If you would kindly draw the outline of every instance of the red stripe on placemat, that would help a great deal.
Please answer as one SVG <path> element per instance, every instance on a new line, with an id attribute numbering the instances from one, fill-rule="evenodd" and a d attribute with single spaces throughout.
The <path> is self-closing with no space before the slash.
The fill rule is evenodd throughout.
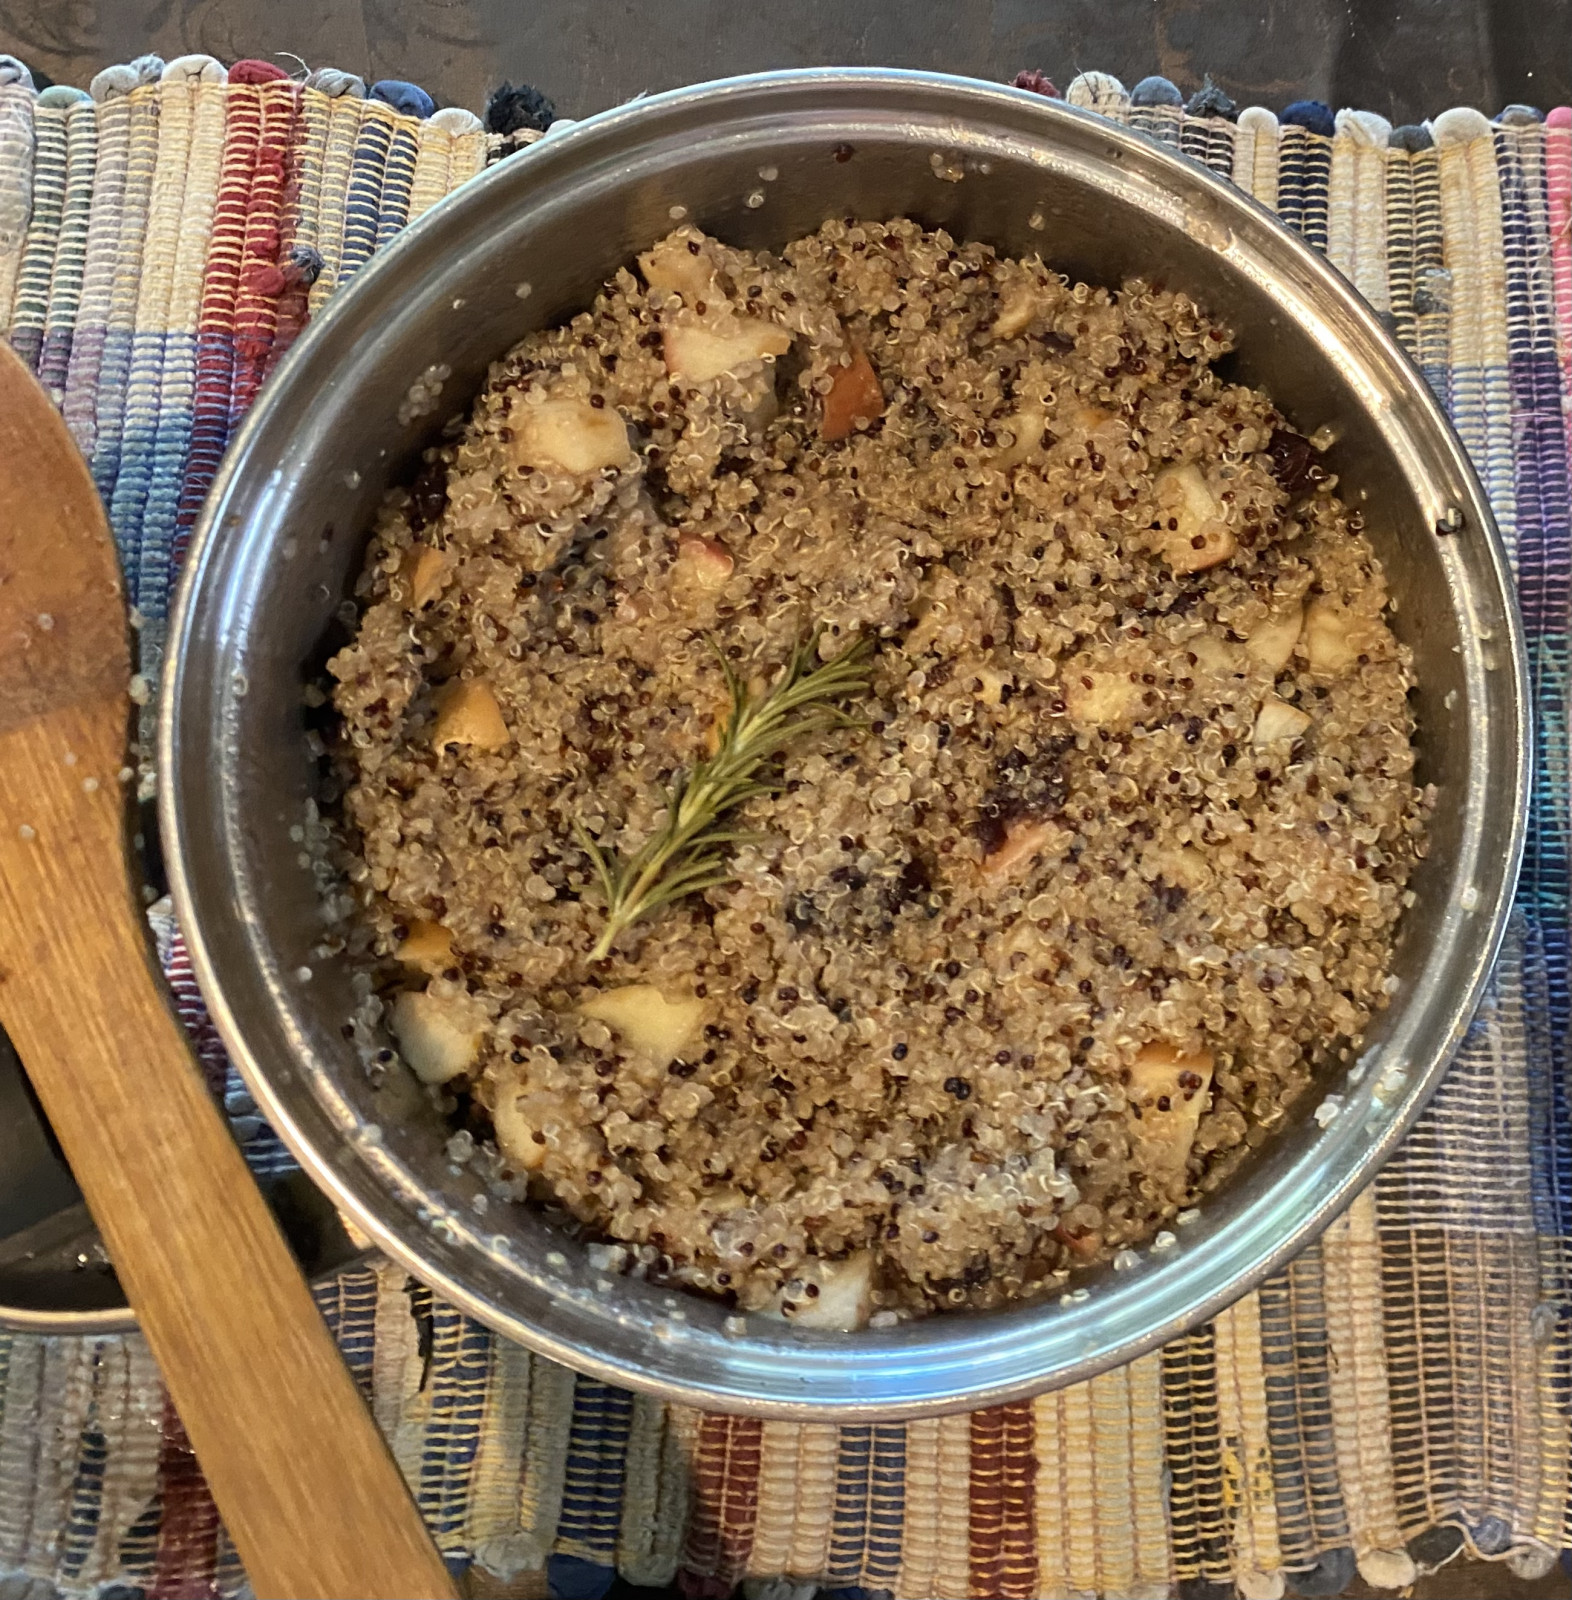
<path id="1" fill-rule="evenodd" d="M 683 1592 L 699 1600 L 728 1595 L 744 1572 L 752 1549 L 757 1507 L 757 1490 L 762 1444 L 762 1423 L 759 1419 L 707 1414 L 701 1419 L 691 1472 L 692 1504 L 680 1578 Z"/>
<path id="2" fill-rule="evenodd" d="M 162 1424 L 162 1441 L 158 1466 L 159 1496 L 162 1512 L 154 1574 L 147 1592 L 149 1600 L 209 1600 L 218 1594 L 216 1575 L 219 1514 L 176 1411 L 166 1399 Z"/>
<path id="3" fill-rule="evenodd" d="M 762 1422 L 759 1418 L 733 1417 L 721 1518 L 722 1564 L 718 1575 L 735 1584 L 745 1574 L 753 1546 L 758 1504 L 758 1486 L 762 1449 Z"/>
<path id="4" fill-rule="evenodd" d="M 1003 1464 L 1004 1443 L 1002 1410 L 996 1406 L 970 1414 L 970 1516 L 969 1527 L 971 1594 L 976 1597 L 995 1597 L 998 1591 L 1004 1517 Z"/>
<path id="5" fill-rule="evenodd" d="M 226 1050 L 208 1011 L 195 978 L 188 950 L 177 931 L 172 937 L 165 967 L 165 973 L 180 1022 L 196 1051 L 209 1092 L 221 1098 L 226 1086 L 228 1062 Z"/>
<path id="6" fill-rule="evenodd" d="M 197 355 L 192 424 L 185 477 L 172 550 L 177 569 L 183 560 L 190 533 L 228 441 L 231 391 L 233 386 L 235 313 L 246 234 L 252 182 L 262 124 L 260 90 L 232 81 L 226 92 L 225 140 L 206 263 L 197 332 Z"/>
<path id="7" fill-rule="evenodd" d="M 268 84 L 260 90 L 262 121 L 248 215 L 235 317 L 235 370 L 230 402 L 231 432 L 252 403 L 264 377 L 279 318 L 279 299 L 289 285 L 279 263 L 284 259 L 284 243 L 281 236 L 291 157 L 299 114 L 300 90 L 289 81 Z"/>
<path id="8" fill-rule="evenodd" d="M 1035 1521 L 1035 1480 L 1037 1472 L 1034 1411 L 1029 1400 L 1003 1405 L 1002 1489 L 1003 1493 L 999 1593 L 1003 1600 L 1028 1600 L 1038 1592 L 1037 1531 Z"/>
<path id="9" fill-rule="evenodd" d="M 971 1594 L 981 1600 L 1028 1600 L 1036 1591 L 1037 1570 L 1034 1484 L 1036 1467 L 1031 1402 L 1015 1402 L 971 1414 L 970 1559 Z"/>

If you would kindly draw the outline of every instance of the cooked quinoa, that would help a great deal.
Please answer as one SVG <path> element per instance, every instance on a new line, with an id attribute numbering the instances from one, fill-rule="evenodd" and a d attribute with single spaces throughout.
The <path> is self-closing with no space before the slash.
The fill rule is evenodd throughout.
<path id="1" fill-rule="evenodd" d="M 1078 1268 L 1140 1243 L 1224 1180 L 1388 1002 L 1390 949 L 1432 799 L 1413 782 L 1410 658 L 1385 625 L 1386 586 L 1359 517 L 1268 397 L 1219 373 L 1231 334 L 1184 295 L 1134 280 L 1110 292 L 898 220 L 830 223 L 776 255 L 735 250 L 684 227 L 613 280 L 584 315 L 525 339 L 496 365 L 468 420 L 382 508 L 359 584 L 355 640 L 334 659 L 343 842 L 360 934 L 401 1050 L 511 1192 L 569 1214 L 607 1257 L 737 1303 L 832 1327 L 1043 1292 Z M 658 908 L 591 961 L 608 910 L 582 837 L 630 855 L 665 822 L 667 787 L 717 747 L 731 701 L 721 659 L 756 696 L 811 638 L 824 659 L 871 640 L 871 684 L 844 721 L 793 740 L 729 826 L 725 881 Z"/>

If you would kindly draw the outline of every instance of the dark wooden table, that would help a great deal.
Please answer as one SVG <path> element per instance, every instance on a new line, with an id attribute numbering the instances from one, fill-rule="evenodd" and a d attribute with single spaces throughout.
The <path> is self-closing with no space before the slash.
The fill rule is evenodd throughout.
<path id="1" fill-rule="evenodd" d="M 84 85 L 98 68 L 152 49 L 165 56 L 204 50 L 224 59 L 297 55 L 310 64 L 417 81 L 443 103 L 478 109 L 501 78 L 534 83 L 567 115 L 585 115 L 639 93 L 735 72 L 808 64 L 903 65 L 1006 79 L 1023 67 L 1040 67 L 1062 87 L 1081 69 L 1110 70 L 1129 84 L 1158 71 L 1190 93 L 1207 73 L 1236 99 L 1278 108 L 1299 97 L 1365 107 L 1404 123 L 1465 102 L 1492 114 L 1514 100 L 1547 107 L 1572 101 L 1572 0 L 766 0 L 244 0 L 0 0 L 0 45 L 55 81 Z"/>

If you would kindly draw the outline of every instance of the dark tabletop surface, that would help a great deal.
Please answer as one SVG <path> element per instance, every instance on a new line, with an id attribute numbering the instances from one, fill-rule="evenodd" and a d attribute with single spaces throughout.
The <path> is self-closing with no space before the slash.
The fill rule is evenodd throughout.
<path id="1" fill-rule="evenodd" d="M 1547 107 L 1572 102 L 1572 0 L 792 0 L 283 0 L 0 0 L 0 45 L 54 81 L 84 85 L 99 67 L 153 49 L 166 57 L 202 50 L 225 60 L 294 52 L 310 64 L 418 82 L 443 103 L 478 109 L 501 78 L 534 83 L 568 116 L 584 115 L 643 92 L 742 71 L 814 64 L 900 65 L 1007 79 L 1026 66 L 1042 69 L 1062 87 L 1081 69 L 1109 70 L 1129 85 L 1157 71 L 1190 93 L 1207 73 L 1242 104 L 1257 102 L 1275 109 L 1302 97 L 1373 110 L 1401 123 L 1470 103 L 1492 115 L 1508 102 Z"/>

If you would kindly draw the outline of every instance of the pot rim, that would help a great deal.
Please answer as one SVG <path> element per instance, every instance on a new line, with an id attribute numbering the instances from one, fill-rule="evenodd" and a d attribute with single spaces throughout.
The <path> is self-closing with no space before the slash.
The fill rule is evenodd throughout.
<path id="1" fill-rule="evenodd" d="M 1364 1187 L 1416 1120 L 1449 1063 L 1478 1005 L 1506 930 L 1525 839 L 1531 760 L 1526 655 L 1506 553 L 1473 466 L 1426 382 L 1368 305 L 1334 267 L 1256 201 L 1195 161 L 1101 115 L 1019 90 L 957 76 L 892 69 L 815 68 L 732 77 L 676 89 L 597 114 L 539 141 L 452 192 L 373 258 L 305 331 L 232 441 L 195 530 L 170 623 L 166 682 L 158 722 L 159 810 L 171 885 L 192 962 L 212 1015 L 263 1113 L 313 1178 L 387 1254 L 466 1312 L 571 1368 L 683 1403 L 783 1417 L 885 1417 L 933 1414 L 995 1403 L 1089 1376 L 1135 1358 L 1218 1313 L 1303 1249 Z M 203 592 L 204 564 L 275 399 L 368 296 L 462 213 L 513 191 L 524 172 L 570 170 L 580 156 L 684 108 L 709 107 L 721 123 L 729 106 L 748 96 L 815 87 L 837 92 L 851 114 L 860 100 L 905 88 L 951 99 L 957 128 L 993 107 L 1017 115 L 1030 105 L 1050 139 L 1055 125 L 1095 129 L 1122 159 L 1136 159 L 1204 192 L 1215 207 L 1269 224 L 1279 271 L 1311 284 L 1399 376 L 1422 414 L 1411 426 L 1443 450 L 1466 507 L 1471 537 L 1486 544 L 1485 575 L 1503 600 L 1507 638 L 1498 663 L 1513 692 L 1512 767 L 1492 777 L 1492 802 L 1511 806 L 1499 874 L 1480 908 L 1465 987 L 1443 998 L 1451 1023 L 1446 1045 L 1410 1076 L 1366 1147 L 1312 1204 L 1303 1203 L 1274 1245 L 1254 1245 L 1249 1266 L 1209 1289 L 1198 1265 L 1205 1242 L 1169 1258 L 1175 1281 L 1189 1286 L 1182 1315 L 1154 1321 L 1140 1333 L 1005 1382 L 967 1382 L 989 1347 L 1018 1336 L 1011 1330 L 1061 1313 L 1051 1300 L 964 1320 L 940 1317 L 902 1327 L 950 1327 L 950 1340 L 892 1342 L 859 1333 L 867 1362 L 921 1346 L 927 1388 L 913 1399 L 859 1396 L 851 1383 L 832 1394 L 811 1395 L 797 1379 L 794 1397 L 772 1382 L 765 1345 L 748 1382 L 726 1387 L 656 1375 L 499 1307 L 438 1262 L 425 1232 L 415 1241 L 376 1210 L 335 1161 L 304 1132 L 232 1011 L 204 926 L 203 892 L 194 880 L 178 773 L 205 754 L 182 746 L 180 711 L 187 687 L 186 649 Z M 1093 1292 L 1099 1306 L 1121 1293 L 1115 1280 Z M 1180 1254 L 1191 1261 L 1187 1277 L 1176 1271 Z"/>

